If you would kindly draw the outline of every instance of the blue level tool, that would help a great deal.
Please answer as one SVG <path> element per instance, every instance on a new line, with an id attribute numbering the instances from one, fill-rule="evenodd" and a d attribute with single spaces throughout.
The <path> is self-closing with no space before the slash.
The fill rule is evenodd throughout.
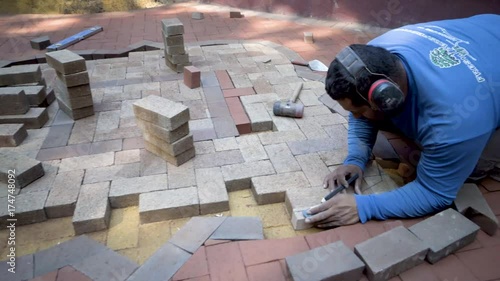
<path id="1" fill-rule="evenodd" d="M 80 41 L 92 36 L 102 31 L 103 31 L 103 27 L 99 26 L 95 26 L 91 28 L 90 28 L 71 36 L 60 41 L 47 47 L 48 52 L 60 50 L 64 49 L 79 42 Z"/>

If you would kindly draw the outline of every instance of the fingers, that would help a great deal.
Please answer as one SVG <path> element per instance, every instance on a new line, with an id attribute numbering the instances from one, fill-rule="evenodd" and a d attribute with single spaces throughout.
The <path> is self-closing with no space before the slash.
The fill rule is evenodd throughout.
<path id="1" fill-rule="evenodd" d="M 325 220 L 332 216 L 332 212 L 328 209 L 327 210 L 319 212 L 320 213 L 314 213 L 316 214 L 308 218 L 306 218 L 305 222 L 314 224 Z"/>
<path id="2" fill-rule="evenodd" d="M 337 227 L 342 225 L 343 224 L 338 221 L 334 221 L 332 222 L 322 223 L 317 225 L 318 228 L 325 228 L 323 229 Z"/>
<path id="3" fill-rule="evenodd" d="M 331 204 L 329 202 L 330 200 L 318 205 L 314 206 L 310 208 L 307 212 L 309 214 L 314 215 L 325 211 L 329 208 Z"/>
<path id="4" fill-rule="evenodd" d="M 359 176 L 357 180 L 356 178 L 355 185 L 355 190 L 356 194 L 362 194 L 361 189 L 362 182 L 362 178 L 360 177 Z"/>

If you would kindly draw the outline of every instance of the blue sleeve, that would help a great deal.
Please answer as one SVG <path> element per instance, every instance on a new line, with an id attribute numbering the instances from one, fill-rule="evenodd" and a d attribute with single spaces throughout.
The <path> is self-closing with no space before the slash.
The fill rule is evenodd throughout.
<path id="1" fill-rule="evenodd" d="M 384 220 L 390 218 L 404 218 L 424 216 L 450 205 L 466 179 L 474 169 L 484 147 L 489 139 L 490 135 L 481 135 L 481 136 L 455 144 L 441 144 L 431 149 L 424 149 L 417 167 L 417 178 L 413 181 L 398 189 L 386 193 L 366 195 L 355 195 L 360 221 L 364 223 L 372 219 Z"/>
<path id="2" fill-rule="evenodd" d="M 364 118 L 355 118 L 350 112 L 348 124 L 349 125 L 348 136 L 348 155 L 344 161 L 344 165 L 352 164 L 358 166 L 364 171 L 366 164 L 370 158 L 371 153 L 376 140 L 378 129 L 375 128 L 373 124 Z"/>

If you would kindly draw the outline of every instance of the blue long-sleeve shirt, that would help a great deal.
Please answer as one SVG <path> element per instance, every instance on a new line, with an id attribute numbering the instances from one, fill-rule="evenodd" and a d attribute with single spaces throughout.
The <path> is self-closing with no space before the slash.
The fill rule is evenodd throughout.
<path id="1" fill-rule="evenodd" d="M 417 178 L 399 189 L 381 194 L 363 195 L 355 195 L 360 221 L 364 223 L 371 219 L 403 218 L 421 216 L 440 210 L 453 202 L 459 189 L 473 170 L 484 148 L 492 134 L 500 125 L 500 16 L 486 14 L 463 19 L 439 21 L 406 26 L 390 31 L 372 40 L 368 44 L 385 48 L 402 59 L 407 74 L 409 89 L 404 112 L 390 121 L 406 135 L 424 147 L 417 168 Z M 362 118 L 356 119 L 351 115 L 349 119 L 348 146 L 349 153 L 344 163 L 357 165 L 364 169 L 376 139 L 377 129 L 369 120 Z"/>

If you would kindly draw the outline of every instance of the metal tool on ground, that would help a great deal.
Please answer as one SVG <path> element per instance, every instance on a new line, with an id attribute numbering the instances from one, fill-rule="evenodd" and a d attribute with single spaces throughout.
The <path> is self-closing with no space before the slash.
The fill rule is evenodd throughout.
<path id="1" fill-rule="evenodd" d="M 314 60 L 307 62 L 306 61 L 292 60 L 291 62 L 292 64 L 297 65 L 306 66 L 315 71 L 320 71 L 324 72 L 328 71 L 328 67 L 320 61 L 318 60 Z"/>
<path id="2" fill-rule="evenodd" d="M 356 180 L 357 180 L 359 176 L 358 174 L 355 174 L 349 178 L 347 182 L 348 183 L 347 186 L 341 185 L 335 189 L 322 199 L 322 203 L 327 201 L 334 197 L 337 194 L 341 192 L 347 188 L 349 186 Z"/>
<path id="3" fill-rule="evenodd" d="M 94 26 L 94 27 L 87 29 L 60 41 L 47 47 L 48 52 L 60 50 L 64 49 L 79 42 L 96 34 L 102 31 L 103 31 L 103 27 L 99 26 Z"/>
<path id="4" fill-rule="evenodd" d="M 290 100 L 285 102 L 281 101 L 276 101 L 273 106 L 273 111 L 274 115 L 279 116 L 292 117 L 297 118 L 301 118 L 303 115 L 304 109 L 304 105 L 295 103 L 295 102 L 299 95 L 302 89 L 304 83 L 300 83 L 298 87 L 296 89 L 293 95 L 290 99 Z"/>

